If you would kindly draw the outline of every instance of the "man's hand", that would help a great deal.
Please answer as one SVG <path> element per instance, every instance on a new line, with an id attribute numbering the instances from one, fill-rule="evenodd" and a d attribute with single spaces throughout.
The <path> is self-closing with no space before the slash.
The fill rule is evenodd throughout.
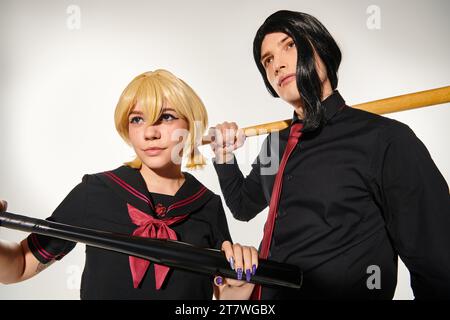
<path id="1" fill-rule="evenodd" d="M 209 134 L 215 138 L 210 144 L 212 149 L 215 154 L 215 162 L 219 164 L 225 163 L 230 161 L 233 157 L 233 151 L 241 147 L 244 143 L 246 138 L 245 134 L 243 130 L 238 128 L 237 124 L 233 122 L 229 123 L 224 121 L 222 124 L 217 124 L 216 126 L 209 129 Z"/>

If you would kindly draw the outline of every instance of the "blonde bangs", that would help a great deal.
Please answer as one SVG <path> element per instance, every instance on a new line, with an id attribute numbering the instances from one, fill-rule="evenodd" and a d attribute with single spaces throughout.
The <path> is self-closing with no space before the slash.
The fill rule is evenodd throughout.
<path id="1" fill-rule="evenodd" d="M 152 72 L 147 72 L 135 78 L 125 89 L 122 94 L 116 107 L 115 118 L 116 128 L 123 139 L 129 144 L 128 128 L 129 124 L 129 115 L 137 104 L 141 105 L 142 110 L 147 121 L 148 121 L 152 124 L 158 120 L 161 114 L 164 103 L 164 95 L 160 87 L 155 81 L 150 81 Z"/>

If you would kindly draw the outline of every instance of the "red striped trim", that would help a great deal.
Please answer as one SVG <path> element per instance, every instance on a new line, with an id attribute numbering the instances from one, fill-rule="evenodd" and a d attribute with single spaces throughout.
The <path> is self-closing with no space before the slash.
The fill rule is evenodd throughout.
<path id="1" fill-rule="evenodd" d="M 103 174 L 107 176 L 112 180 L 131 194 L 147 203 L 154 210 L 153 204 L 149 198 L 137 190 L 121 179 L 116 175 L 111 172 L 104 172 Z M 173 204 L 167 208 L 167 212 L 176 208 L 184 206 L 191 203 L 199 198 L 207 191 L 206 187 L 202 186 L 202 188 L 195 194 L 187 198 L 177 202 Z"/>
<path id="2" fill-rule="evenodd" d="M 42 247 L 38 241 L 36 234 L 32 234 L 31 237 L 32 242 L 38 251 L 44 258 L 48 260 L 52 260 L 55 259 L 55 255 L 52 254 L 48 252 L 43 248 Z"/>
<path id="3" fill-rule="evenodd" d="M 107 176 L 115 182 L 120 186 L 136 197 L 142 200 L 148 204 L 149 204 L 152 209 L 153 209 L 153 205 L 149 198 L 135 189 L 127 183 L 111 172 L 105 172 L 104 174 Z"/>
<path id="4" fill-rule="evenodd" d="M 184 206 L 190 203 L 191 203 L 199 198 L 205 193 L 207 189 L 203 186 L 196 194 L 185 199 L 175 203 L 168 207 L 167 212 L 176 208 Z"/>

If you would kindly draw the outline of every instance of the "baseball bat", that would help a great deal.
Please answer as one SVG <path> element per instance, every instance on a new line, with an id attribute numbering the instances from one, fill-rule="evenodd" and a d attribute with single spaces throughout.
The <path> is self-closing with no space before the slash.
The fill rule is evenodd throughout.
<path id="1" fill-rule="evenodd" d="M 430 106 L 446 103 L 450 102 L 450 86 L 446 86 L 438 88 L 417 92 L 382 99 L 354 105 L 351 107 L 358 109 L 378 114 L 385 114 L 403 111 Z M 278 121 L 256 125 L 243 128 L 245 136 L 248 137 L 260 135 L 282 130 L 290 126 L 292 118 Z M 212 136 L 208 134 L 207 136 L 202 137 L 202 145 L 208 144 L 212 142 Z"/>
<path id="2" fill-rule="evenodd" d="M 230 278 L 236 278 L 236 272 L 232 270 L 223 253 L 219 250 L 202 248 L 178 241 L 146 238 L 84 228 L 28 217 L 3 211 L 0 215 L 0 227 L 24 231 L 81 243 L 94 247 L 105 249 L 145 259 L 157 264 L 211 276 L 219 275 Z M 298 266 L 260 259 L 256 273 L 251 279 L 252 283 L 275 287 L 283 287 L 299 289 L 302 283 L 302 272 Z"/>

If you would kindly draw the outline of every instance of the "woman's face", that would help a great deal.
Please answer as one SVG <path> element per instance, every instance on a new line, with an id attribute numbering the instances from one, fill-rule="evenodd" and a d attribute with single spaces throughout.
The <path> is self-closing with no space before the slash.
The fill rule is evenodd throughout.
<path id="1" fill-rule="evenodd" d="M 300 94 L 297 87 L 296 80 L 297 54 L 297 49 L 294 40 L 286 34 L 281 32 L 276 32 L 265 35 L 261 47 L 261 62 L 265 69 L 267 78 L 275 91 L 281 99 L 293 105 L 297 105 L 300 101 Z M 326 68 L 319 56 L 315 53 L 316 69 L 320 79 L 323 84 L 327 79 L 327 75 Z"/>
<path id="2" fill-rule="evenodd" d="M 175 110 L 167 102 L 162 110 L 162 114 L 157 122 L 151 125 L 147 121 L 140 105 L 136 104 L 129 116 L 129 139 L 137 155 L 144 165 L 152 169 L 160 169 L 167 168 L 171 166 L 180 166 L 183 149 L 188 133 L 188 122 L 180 117 Z"/>

